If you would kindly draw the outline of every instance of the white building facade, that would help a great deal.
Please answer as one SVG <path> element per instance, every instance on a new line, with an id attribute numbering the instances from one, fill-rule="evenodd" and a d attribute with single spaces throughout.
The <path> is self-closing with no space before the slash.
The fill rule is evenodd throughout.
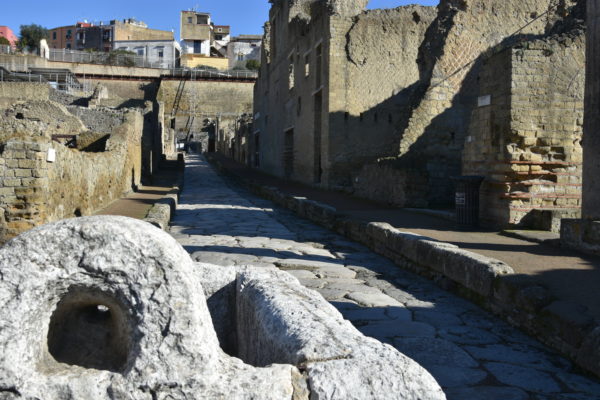
<path id="1" fill-rule="evenodd" d="M 122 41 L 114 41 L 113 48 L 115 50 L 131 51 L 137 56 L 145 57 L 146 61 L 154 67 L 157 68 L 173 68 L 178 67 L 181 51 L 181 47 L 177 41 L 171 40 L 139 40 L 135 41 L 126 40 Z"/>
<path id="2" fill-rule="evenodd" d="M 242 35 L 232 38 L 227 47 L 227 56 L 229 60 L 229 69 L 238 68 L 245 68 L 246 64 L 248 60 L 255 60 L 260 62 L 261 58 L 262 36 L 258 35 Z"/>

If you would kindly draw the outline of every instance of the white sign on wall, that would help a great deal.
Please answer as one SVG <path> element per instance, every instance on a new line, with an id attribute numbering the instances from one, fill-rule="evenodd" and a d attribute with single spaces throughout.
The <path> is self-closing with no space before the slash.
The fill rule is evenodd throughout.
<path id="1" fill-rule="evenodd" d="M 47 154 L 47 162 L 55 162 L 56 158 L 56 150 L 52 148 L 49 148 Z"/>
<path id="2" fill-rule="evenodd" d="M 482 107 L 491 105 L 491 95 L 485 95 L 483 96 L 479 96 L 478 99 L 478 107 Z"/>

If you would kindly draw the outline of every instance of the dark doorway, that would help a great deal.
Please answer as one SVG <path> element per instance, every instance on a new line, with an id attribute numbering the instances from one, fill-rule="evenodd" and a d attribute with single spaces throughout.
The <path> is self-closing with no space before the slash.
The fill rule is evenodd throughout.
<path id="1" fill-rule="evenodd" d="M 322 120 L 322 92 L 320 91 L 314 95 L 314 146 L 313 150 L 314 162 L 314 183 L 321 183 L 322 177 L 321 149 Z"/>
<path id="2" fill-rule="evenodd" d="M 294 167 L 294 131 L 295 130 L 291 129 L 285 132 L 283 157 L 284 175 L 286 178 L 290 178 L 292 176 Z"/>

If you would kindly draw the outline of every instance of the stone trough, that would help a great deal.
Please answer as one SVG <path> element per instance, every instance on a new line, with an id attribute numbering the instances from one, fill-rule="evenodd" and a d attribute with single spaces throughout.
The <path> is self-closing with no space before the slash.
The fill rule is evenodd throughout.
<path id="1" fill-rule="evenodd" d="M 277 270 L 250 268 L 225 268 L 193 262 L 183 248 L 169 235 L 147 223 L 122 217 L 87 217 L 62 221 L 34 229 L 8 242 L 0 251 L 0 399 L 398 399 L 445 399 L 444 394 L 432 376 L 415 362 L 389 346 L 362 335 L 317 293 L 303 287 L 289 274 Z"/>

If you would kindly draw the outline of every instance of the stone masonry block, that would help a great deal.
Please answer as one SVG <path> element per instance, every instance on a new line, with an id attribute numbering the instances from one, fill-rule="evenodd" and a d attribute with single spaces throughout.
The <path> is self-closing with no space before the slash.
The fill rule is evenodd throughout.
<path id="1" fill-rule="evenodd" d="M 21 168 L 28 169 L 32 169 L 36 167 L 37 163 L 35 160 L 27 159 L 22 159 L 18 160 L 18 167 Z"/>
<path id="2" fill-rule="evenodd" d="M 15 177 L 31 177 L 32 175 L 32 170 L 30 169 L 17 169 L 13 172 L 15 173 Z"/>
<path id="3" fill-rule="evenodd" d="M 0 196 L 10 196 L 14 195 L 14 188 L 8 187 L 3 187 L 5 188 L 0 188 Z"/>
<path id="4" fill-rule="evenodd" d="M 21 186 L 22 182 L 21 179 L 15 178 L 7 178 L 9 179 L 4 179 L 2 182 L 3 186 L 8 187 L 12 187 Z"/>

